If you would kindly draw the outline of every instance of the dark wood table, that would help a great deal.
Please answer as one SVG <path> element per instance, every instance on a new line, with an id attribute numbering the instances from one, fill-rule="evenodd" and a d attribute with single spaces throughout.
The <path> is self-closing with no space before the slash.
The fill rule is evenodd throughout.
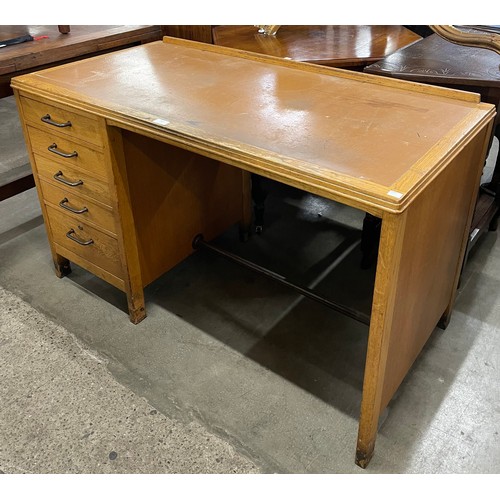
<path id="1" fill-rule="evenodd" d="M 28 34 L 35 38 L 42 36 L 49 37 L 38 40 L 0 48 L 0 97 L 13 94 L 10 88 L 10 79 L 14 76 L 85 57 L 138 44 L 159 40 L 162 36 L 161 26 L 109 25 L 92 26 L 86 25 L 71 25 L 69 33 L 61 33 L 57 25 L 0 25 L 0 40 L 6 40 Z"/>
<path id="2" fill-rule="evenodd" d="M 367 66 L 364 71 L 368 73 L 441 86 L 479 93 L 483 102 L 494 104 L 499 112 L 500 108 L 500 55 L 490 50 L 459 45 L 447 41 L 434 34 L 405 48 L 401 49 L 378 62 Z M 491 181 L 481 187 L 471 228 L 468 250 L 472 248 L 480 235 L 487 229 L 496 230 L 500 211 L 500 153 L 497 157 Z M 500 139 L 500 114 L 497 114 L 491 139 L 495 136 Z"/>
<path id="3" fill-rule="evenodd" d="M 344 67 L 361 69 L 365 65 L 378 60 L 399 49 L 415 42 L 422 37 L 401 26 L 349 25 L 281 26 L 275 36 L 260 34 L 255 26 L 224 26 L 213 27 L 213 44 L 305 62 L 337 67 Z"/>
<path id="4" fill-rule="evenodd" d="M 0 25 L 0 40 L 8 40 L 28 34 L 35 38 L 43 36 L 49 37 L 0 48 L 0 98 L 6 97 L 13 94 L 9 84 L 12 77 L 68 62 L 128 47 L 161 39 L 163 35 L 162 26 L 110 25 L 101 25 L 97 26 L 81 25 L 64 26 L 50 25 Z M 34 186 L 34 182 L 28 162 L 24 169 L 19 170 L 20 174 L 13 179 L 10 175 L 4 179 L 0 178 L 0 201 L 9 198 Z M 69 29 L 68 33 L 61 33 Z"/>

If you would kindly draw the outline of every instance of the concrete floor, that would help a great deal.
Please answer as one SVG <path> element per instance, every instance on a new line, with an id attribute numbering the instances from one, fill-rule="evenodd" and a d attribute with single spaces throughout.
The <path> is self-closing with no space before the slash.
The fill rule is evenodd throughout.
<path id="1" fill-rule="evenodd" d="M 471 252 L 452 319 L 446 331 L 436 329 L 385 414 L 378 434 L 375 455 L 366 472 L 354 465 L 354 458 L 368 328 L 218 257 L 200 251 L 146 288 L 147 319 L 135 327 L 127 320 L 125 295 L 75 265 L 71 275 L 59 281 L 54 275 L 43 222 L 34 189 L 0 203 L 0 284 L 76 337 L 80 343 L 106 361 L 106 367 L 114 381 L 141 398 L 167 418 L 185 425 L 195 424 L 224 442 L 264 473 L 500 473 L 500 295 L 500 242 L 496 233 L 486 233 Z M 265 233 L 243 244 L 238 241 L 236 228 L 221 237 L 219 243 L 325 295 L 342 300 L 369 313 L 374 272 L 359 269 L 359 238 L 363 213 L 290 189 L 270 184 Z M 24 429 L 12 428 L 13 434 Z"/>

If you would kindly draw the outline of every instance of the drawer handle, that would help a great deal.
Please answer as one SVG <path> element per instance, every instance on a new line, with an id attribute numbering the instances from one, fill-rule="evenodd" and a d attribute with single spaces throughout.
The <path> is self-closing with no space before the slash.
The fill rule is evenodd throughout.
<path id="1" fill-rule="evenodd" d="M 68 180 L 64 178 L 62 171 L 59 171 L 52 177 L 56 180 L 68 186 L 73 187 L 78 186 L 83 184 L 83 180 L 73 181 L 68 181 Z"/>
<path id="2" fill-rule="evenodd" d="M 62 157 L 67 158 L 77 157 L 78 155 L 77 151 L 73 151 L 72 153 L 66 153 L 61 151 L 57 149 L 57 145 L 58 144 L 54 143 L 52 145 L 48 147 L 49 151 L 58 155 Z"/>
<path id="3" fill-rule="evenodd" d="M 59 123 L 52 120 L 50 114 L 47 114 L 40 118 L 42 122 L 61 128 L 67 127 L 71 127 L 72 125 L 70 121 L 65 122 L 63 123 Z"/>
<path id="4" fill-rule="evenodd" d="M 90 239 L 86 241 L 80 240 L 78 237 L 74 236 L 75 232 L 74 229 L 69 229 L 71 230 L 66 233 L 66 237 L 79 244 L 83 246 L 87 246 L 92 244 L 95 242 L 91 239 Z"/>
<path id="5" fill-rule="evenodd" d="M 66 198 L 65 198 L 59 202 L 59 206 L 64 209 L 76 214 L 81 214 L 87 212 L 88 212 L 88 208 L 86 207 L 81 208 L 83 209 L 76 209 L 66 204 L 70 201 Z"/>

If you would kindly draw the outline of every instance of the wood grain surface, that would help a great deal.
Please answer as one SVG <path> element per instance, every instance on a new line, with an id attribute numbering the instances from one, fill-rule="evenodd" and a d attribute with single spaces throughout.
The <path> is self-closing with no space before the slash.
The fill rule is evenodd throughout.
<path id="1" fill-rule="evenodd" d="M 201 150 L 216 148 L 222 159 L 235 150 L 254 171 L 266 170 L 275 177 L 292 177 L 308 184 L 321 185 L 331 193 L 342 186 L 346 195 L 367 205 L 403 206 L 406 192 L 394 197 L 390 187 L 408 173 L 417 162 L 432 151 L 434 157 L 431 163 L 420 163 L 412 185 L 406 186 L 408 190 L 422 182 L 438 164 L 436 157 L 449 155 L 450 146 L 463 140 L 462 122 L 471 131 L 476 113 L 485 117 L 491 110 L 478 104 L 478 96 L 314 65 L 234 51 L 227 48 L 170 38 L 168 43 L 153 43 L 79 62 L 60 68 L 52 68 L 41 73 L 16 79 L 17 87 L 25 82 L 42 92 L 57 88 L 58 95 L 71 101 L 105 108 L 121 121 L 133 119 L 137 124 L 158 125 L 158 129 L 177 138 L 196 137 Z M 451 134 L 445 147 L 440 148 L 442 137 Z"/>
<path id="2" fill-rule="evenodd" d="M 373 454 L 380 415 L 441 317 L 451 313 L 478 186 L 495 113 L 494 106 L 479 102 L 479 95 L 300 62 L 181 39 L 167 38 L 161 41 L 15 78 L 13 84 L 19 104 L 27 97 L 83 115 L 97 123 L 99 147 L 62 133 L 58 138 L 63 149 L 82 148 L 82 158 L 73 162 L 74 175 L 89 173 L 90 179 L 102 176 L 116 228 L 116 239 L 87 223 L 78 234 L 100 242 L 94 248 L 66 242 L 66 221 L 80 220 L 62 214 L 49 204 L 42 205 L 57 275 L 62 276 L 70 259 L 126 292 L 131 322 L 137 323 L 146 317 L 143 287 L 192 252 L 192 240 L 200 230 L 210 239 L 239 221 L 247 225 L 250 202 L 248 172 L 253 172 L 383 217 L 368 342 L 356 457 L 358 465 L 366 467 Z M 35 169 L 39 197 L 43 201 L 42 181 L 50 179 L 50 170 L 64 161 L 45 150 L 50 133 L 27 122 L 23 113 L 23 126 Z"/>
<path id="3" fill-rule="evenodd" d="M 234 26 L 222 25 L 213 28 L 213 44 L 307 62 L 337 67 L 349 67 L 362 65 L 379 60 L 395 51 L 420 39 L 418 35 L 402 26 L 390 25 L 312 25 L 305 26 L 295 25 L 282 25 L 275 36 L 270 36 L 258 33 L 258 28 L 254 26 Z"/>

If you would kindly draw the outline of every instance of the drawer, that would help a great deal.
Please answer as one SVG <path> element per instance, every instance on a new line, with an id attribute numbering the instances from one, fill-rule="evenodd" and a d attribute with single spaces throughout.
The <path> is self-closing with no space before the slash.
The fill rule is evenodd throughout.
<path id="1" fill-rule="evenodd" d="M 57 186 L 43 180 L 41 180 L 40 184 L 43 195 L 44 201 L 57 210 L 63 213 L 74 217 L 79 221 L 92 223 L 116 236 L 116 230 L 115 221 L 112 210 L 104 207 L 76 193 L 70 188 Z"/>
<path id="2" fill-rule="evenodd" d="M 48 220 L 54 242 L 104 270 L 118 277 L 122 277 L 123 275 L 120 259 L 117 239 L 112 237 L 93 227 L 70 216 L 65 215 L 49 205 L 46 205 Z"/>
<path id="3" fill-rule="evenodd" d="M 28 131 L 31 143 L 33 153 L 42 155 L 64 166 L 69 165 L 89 172 L 100 177 L 108 178 L 108 173 L 105 163 L 103 153 L 91 148 L 72 141 L 71 139 L 55 133 L 51 133 L 29 126 Z"/>
<path id="4" fill-rule="evenodd" d="M 96 119 L 90 115 L 82 114 L 60 108 L 56 105 L 38 101 L 28 98 L 22 97 L 21 101 L 23 113 L 25 120 L 45 129 L 49 133 L 55 132 L 59 134 L 89 142 L 98 146 L 102 146 L 102 141 L 98 129 L 98 123 Z"/>
<path id="5" fill-rule="evenodd" d="M 51 183 L 64 188 L 67 194 L 81 194 L 97 200 L 105 204 L 110 207 L 112 206 L 112 197 L 110 191 L 108 182 L 106 180 L 97 178 L 91 174 L 68 165 L 64 166 L 57 162 L 35 154 L 35 160 L 37 172 L 40 178 L 51 182 Z"/>

